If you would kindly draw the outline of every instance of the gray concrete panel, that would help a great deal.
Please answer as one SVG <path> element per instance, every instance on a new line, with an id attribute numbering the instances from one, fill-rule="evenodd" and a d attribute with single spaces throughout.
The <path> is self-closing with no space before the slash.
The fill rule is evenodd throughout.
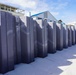
<path id="1" fill-rule="evenodd" d="M 21 20 L 22 22 L 21 22 L 21 53 L 22 53 L 22 61 L 23 63 L 29 63 L 32 62 L 34 60 L 34 55 L 31 55 L 34 54 L 34 50 L 33 50 L 34 47 L 31 47 L 32 45 L 31 44 L 34 44 L 32 41 L 33 40 L 33 37 L 31 35 L 34 35 L 32 34 L 33 32 L 31 32 L 32 29 L 31 28 L 33 28 L 33 27 L 31 27 L 33 24 L 30 23 L 31 22 L 29 17 L 21 17 Z M 30 25 L 31 25 L 31 26 Z"/>
<path id="2" fill-rule="evenodd" d="M 68 26 L 68 45 L 69 47 L 72 46 L 72 37 L 71 26 Z"/>
<path id="3" fill-rule="evenodd" d="M 21 26 L 20 22 L 21 22 L 19 17 L 17 15 L 15 18 L 16 22 L 15 20 L 16 24 L 15 23 L 16 27 L 16 54 L 15 52 L 16 56 L 16 61 L 17 65 L 19 63 L 21 63 L 21 36 L 20 29 L 21 31 Z"/>
<path id="4" fill-rule="evenodd" d="M 8 58 L 7 55 L 8 57 L 7 52 L 7 35 L 6 37 L 7 32 L 6 25 L 6 21 L 5 12 L 0 11 L 0 73 L 6 73 L 8 70 L 8 66 L 7 65 L 8 61 L 7 58 Z"/>
<path id="5" fill-rule="evenodd" d="M 56 23 L 54 22 L 48 22 L 48 52 L 51 53 L 55 53 L 56 51 Z"/>
<path id="6" fill-rule="evenodd" d="M 57 50 L 62 50 L 63 48 L 63 26 L 61 24 L 57 23 L 56 26 L 56 46 Z"/>
<path id="7" fill-rule="evenodd" d="M 34 21 L 34 57 L 37 57 L 38 53 L 37 44 L 37 23 L 38 22 Z"/>
<path id="8" fill-rule="evenodd" d="M 14 29 L 13 20 L 14 22 L 12 14 L 8 13 L 6 13 L 6 19 L 7 23 L 6 21 L 7 29 L 6 27 L 7 31 L 7 46 L 8 52 L 7 50 L 8 57 L 7 61 L 8 59 L 8 71 L 10 71 L 14 69 L 14 36 L 13 27 Z"/>
<path id="9" fill-rule="evenodd" d="M 75 26 L 71 26 L 72 38 L 72 45 L 76 44 L 75 43 Z"/>
<path id="10" fill-rule="evenodd" d="M 66 48 L 68 47 L 68 27 L 65 25 L 63 25 L 63 47 Z"/>
<path id="11" fill-rule="evenodd" d="M 39 57 L 46 57 L 47 55 L 47 21 L 46 20 L 42 21 L 44 20 L 36 20 L 37 24 L 38 22 L 37 29 L 37 42 L 38 54 Z"/>

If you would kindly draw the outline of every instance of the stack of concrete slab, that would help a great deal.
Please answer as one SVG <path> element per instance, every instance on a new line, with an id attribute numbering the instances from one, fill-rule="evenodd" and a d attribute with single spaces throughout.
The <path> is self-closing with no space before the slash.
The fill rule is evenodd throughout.
<path id="1" fill-rule="evenodd" d="M 14 31 L 13 28 L 14 30 L 13 21 L 14 23 L 13 16 L 9 13 L 0 11 L 0 72 L 3 73 L 10 71 L 14 69 Z"/>
<path id="2" fill-rule="evenodd" d="M 68 27 L 65 25 L 63 25 L 63 47 L 66 48 L 68 47 Z"/>
<path id="3" fill-rule="evenodd" d="M 42 20 L 40 19 L 35 21 L 38 23 L 37 26 L 37 43 L 38 55 L 40 57 L 46 57 L 48 52 L 47 49 L 47 21 L 46 20 Z"/>
<path id="4" fill-rule="evenodd" d="M 68 45 L 69 47 L 72 46 L 72 37 L 71 26 L 68 26 Z"/>
<path id="5" fill-rule="evenodd" d="M 22 57 L 20 58 L 22 58 L 22 62 L 25 63 L 29 63 L 33 61 L 34 61 L 34 33 L 33 35 L 34 22 L 32 18 L 23 16 L 19 19 L 21 19 L 21 51 L 22 55 L 21 53 Z"/>
<path id="6" fill-rule="evenodd" d="M 75 43 L 75 26 L 72 25 L 71 27 L 72 37 L 71 41 L 72 39 L 72 45 L 76 44 Z"/>
<path id="7" fill-rule="evenodd" d="M 57 22 L 56 29 L 56 46 L 57 50 L 62 50 L 63 48 L 63 28 L 62 24 L 58 23 Z"/>
<path id="8" fill-rule="evenodd" d="M 67 48 L 67 47 L 75 44 L 76 42 L 76 31 L 75 27 L 71 25 L 71 26 L 62 25 L 62 24 L 54 22 L 48 22 L 47 24 L 47 20 L 43 19 L 34 20 L 30 17 L 20 16 L 22 17 L 14 16 L 11 14 L 6 12 L 0 11 L 0 73 L 5 73 L 14 69 L 14 64 L 24 63 L 28 63 L 33 62 L 35 57 L 41 57 L 43 58 L 47 56 L 49 52 L 50 53 L 54 53 L 58 50 L 62 50 L 63 48 Z"/>
<path id="9" fill-rule="evenodd" d="M 51 53 L 55 53 L 56 51 L 56 22 L 48 22 L 48 52 Z"/>

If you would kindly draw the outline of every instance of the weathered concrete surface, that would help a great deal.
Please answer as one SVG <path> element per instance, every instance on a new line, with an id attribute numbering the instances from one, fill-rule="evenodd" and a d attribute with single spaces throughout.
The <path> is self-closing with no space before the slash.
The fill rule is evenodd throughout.
<path id="1" fill-rule="evenodd" d="M 48 53 L 47 48 L 48 48 L 47 43 L 47 21 L 45 20 L 36 20 L 37 24 L 38 24 L 37 27 L 37 45 L 38 53 L 38 57 L 42 57 L 42 58 L 46 57 Z"/>
<path id="2" fill-rule="evenodd" d="M 51 53 L 56 53 L 57 49 L 56 51 L 56 22 L 48 22 L 48 27 L 47 25 L 48 29 L 48 52 Z"/>
<path id="3" fill-rule="evenodd" d="M 62 24 L 56 23 L 56 49 L 60 51 L 63 50 L 63 28 Z"/>
<path id="4" fill-rule="evenodd" d="M 71 26 L 68 26 L 68 46 L 71 47 L 72 45 L 72 37 Z"/>
<path id="5" fill-rule="evenodd" d="M 34 44 L 33 31 L 33 27 L 34 23 L 33 25 L 33 19 L 29 17 L 25 17 L 23 16 L 19 19 L 21 19 L 21 55 L 22 57 L 21 58 L 23 63 L 29 63 L 33 61 L 34 61 Z"/>
<path id="6" fill-rule="evenodd" d="M 64 48 L 68 48 L 68 27 L 65 25 L 63 25 L 63 46 Z"/>

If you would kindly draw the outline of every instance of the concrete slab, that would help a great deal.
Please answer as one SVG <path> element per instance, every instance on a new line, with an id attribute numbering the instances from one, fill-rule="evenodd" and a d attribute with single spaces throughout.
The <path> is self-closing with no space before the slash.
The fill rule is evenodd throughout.
<path id="1" fill-rule="evenodd" d="M 64 48 L 68 48 L 68 27 L 65 25 L 63 25 L 63 46 Z"/>
<path id="2" fill-rule="evenodd" d="M 8 59 L 8 65 L 7 63 L 8 67 L 8 71 L 10 71 L 14 69 L 14 34 L 13 30 L 14 28 L 13 24 L 14 20 L 12 14 L 8 13 L 6 13 L 6 19 L 7 23 L 6 21 L 7 28 L 6 26 L 7 32 L 6 36 L 7 34 L 7 46 L 8 52 L 7 50 L 8 57 L 7 61 Z"/>
<path id="3" fill-rule="evenodd" d="M 15 62 L 16 64 L 21 63 L 21 36 L 20 32 L 21 28 L 20 23 L 20 19 L 17 15 L 15 18 L 16 20 L 15 21 L 16 25 L 15 23 L 16 27 L 16 50 L 14 54 L 15 54 Z"/>
<path id="4" fill-rule="evenodd" d="M 72 45 L 76 44 L 75 43 L 75 26 L 71 26 L 72 38 Z"/>
<path id="5" fill-rule="evenodd" d="M 37 45 L 37 23 L 34 19 L 34 57 L 37 57 L 38 52 Z"/>
<path id="6" fill-rule="evenodd" d="M 72 45 L 72 37 L 71 26 L 68 26 L 68 46 L 71 47 Z"/>
<path id="7" fill-rule="evenodd" d="M 56 49 L 60 51 L 63 50 L 63 25 L 59 23 L 56 23 Z"/>
<path id="8" fill-rule="evenodd" d="M 57 51 L 56 48 L 56 22 L 48 22 L 48 52 L 51 53 L 55 53 Z"/>
<path id="9" fill-rule="evenodd" d="M 33 20 L 29 17 L 25 16 L 27 17 L 22 16 L 20 19 L 21 19 L 21 58 L 23 63 L 29 63 L 33 61 L 34 61 L 34 39 L 32 35 L 33 35 Z"/>
<path id="10" fill-rule="evenodd" d="M 48 53 L 47 48 L 47 22 L 48 21 L 44 20 L 38 19 L 40 20 L 36 20 L 37 24 L 37 43 L 38 53 L 38 57 L 42 57 L 42 58 L 46 57 Z"/>
<path id="11" fill-rule="evenodd" d="M 5 12 L 1 12 L 0 10 L 0 73 L 5 73 L 9 70 L 7 70 L 8 66 L 7 67 L 8 59 L 7 61 L 8 57 L 6 56 L 8 56 L 7 51 L 7 35 L 6 37 L 7 31 L 6 26 L 7 28 L 6 23 L 6 21 Z M 5 64 L 5 62 L 6 62 L 6 63 Z"/>

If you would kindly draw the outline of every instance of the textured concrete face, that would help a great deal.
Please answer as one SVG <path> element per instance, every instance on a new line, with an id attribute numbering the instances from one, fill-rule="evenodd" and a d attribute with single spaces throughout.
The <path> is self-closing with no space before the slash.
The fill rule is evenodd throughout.
<path id="1" fill-rule="evenodd" d="M 48 49 L 48 35 L 47 37 L 48 33 L 47 28 L 48 23 L 47 25 L 47 20 L 45 20 L 43 21 L 45 34 L 44 35 L 45 39 L 44 37 L 45 41 L 45 53 L 47 57 Z"/>
<path id="2" fill-rule="evenodd" d="M 7 65 L 8 61 L 7 58 L 8 58 L 7 55 L 8 57 L 7 52 L 7 38 L 6 33 L 7 35 L 6 25 L 6 21 L 5 12 L 1 12 L 0 10 L 0 73 L 4 73 L 8 71 L 8 66 Z"/>
<path id="3" fill-rule="evenodd" d="M 34 59 L 34 44 L 33 31 L 33 20 L 31 18 L 27 17 L 21 17 L 21 48 L 22 58 L 22 62 L 25 63 L 29 63 L 33 61 Z"/>
<path id="4" fill-rule="evenodd" d="M 72 46 L 72 37 L 71 26 L 68 26 L 68 46 Z"/>
<path id="5" fill-rule="evenodd" d="M 14 39 L 14 23 L 13 25 L 14 21 L 14 18 L 11 14 L 6 12 L 1 12 L 0 10 L 0 25 L 1 23 L 0 28 L 0 72 L 3 73 L 10 71 L 14 69 L 14 48 L 15 50 L 14 42 L 15 44 Z"/>
<path id="6" fill-rule="evenodd" d="M 36 58 L 38 53 L 37 48 L 37 23 L 38 22 L 34 21 L 34 55 Z"/>
<path id="7" fill-rule="evenodd" d="M 47 56 L 47 24 L 46 20 L 42 21 L 44 20 L 36 20 L 38 24 L 37 27 L 37 43 L 38 55 L 39 57 L 43 57 Z"/>
<path id="8" fill-rule="evenodd" d="M 14 49 L 14 64 L 16 64 L 16 48 L 17 50 L 16 45 L 16 20 L 14 15 L 13 17 L 13 37 Z"/>
<path id="9" fill-rule="evenodd" d="M 61 24 L 57 23 L 56 26 L 56 46 L 57 50 L 62 50 L 63 48 L 63 26 Z"/>
<path id="10" fill-rule="evenodd" d="M 6 13 L 7 28 L 6 27 L 7 31 L 7 35 L 6 33 L 7 37 L 7 46 L 8 52 L 7 50 L 8 56 L 8 60 L 7 58 L 8 62 L 8 71 L 10 71 L 14 69 L 14 34 L 13 29 L 14 25 L 13 27 L 13 21 L 14 23 L 13 17 L 10 13 Z"/>
<path id="11" fill-rule="evenodd" d="M 55 53 L 56 51 L 56 23 L 54 22 L 48 22 L 48 52 L 51 53 Z"/>
<path id="12" fill-rule="evenodd" d="M 21 37 L 20 30 L 21 28 L 20 23 L 20 19 L 17 15 L 15 18 L 16 31 L 16 47 L 15 56 L 16 62 L 15 60 L 16 64 L 21 63 Z"/>
<path id="13" fill-rule="evenodd" d="M 68 27 L 65 25 L 63 25 L 63 47 L 66 48 L 68 47 Z"/>
<path id="14" fill-rule="evenodd" d="M 31 56 L 30 54 L 31 58 L 31 61 L 34 61 L 34 22 L 32 18 L 29 18 L 30 22 L 30 27 L 29 25 L 30 29 L 30 32 L 29 30 L 30 34 L 30 42 L 31 52 Z"/>
<path id="15" fill-rule="evenodd" d="M 75 43 L 75 26 L 71 26 L 72 37 L 71 41 L 72 39 L 72 45 L 76 44 Z"/>

